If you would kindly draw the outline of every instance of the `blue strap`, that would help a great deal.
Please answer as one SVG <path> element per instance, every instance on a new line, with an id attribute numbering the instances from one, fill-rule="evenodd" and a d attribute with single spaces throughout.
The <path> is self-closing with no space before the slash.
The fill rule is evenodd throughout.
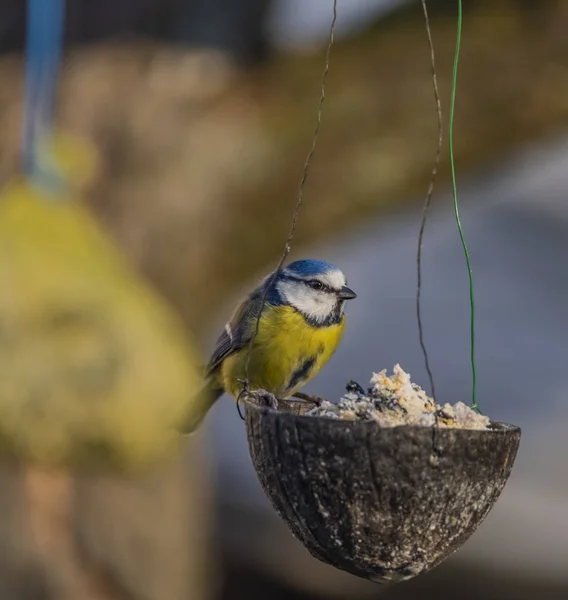
<path id="1" fill-rule="evenodd" d="M 26 55 L 26 66 L 22 152 L 23 172 L 33 180 L 46 183 L 46 177 L 50 176 L 41 162 L 41 152 L 51 135 L 55 99 L 63 44 L 63 28 L 65 12 L 65 0 L 28 0 Z"/>

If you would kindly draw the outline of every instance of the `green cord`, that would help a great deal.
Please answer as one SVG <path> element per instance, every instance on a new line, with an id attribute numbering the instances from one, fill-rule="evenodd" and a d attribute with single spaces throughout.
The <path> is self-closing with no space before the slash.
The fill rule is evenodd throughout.
<path id="1" fill-rule="evenodd" d="M 471 319 L 470 324 L 471 346 L 472 388 L 472 401 L 471 408 L 481 413 L 476 398 L 476 374 L 475 351 L 475 313 L 474 296 L 473 277 L 470 256 L 462 228 L 459 212 L 453 144 L 453 129 L 458 67 L 461 42 L 462 22 L 462 0 L 458 0 L 458 12 L 457 35 L 452 84 L 449 127 L 449 145 L 451 172 L 452 178 L 454 211 L 459 234 L 463 248 L 468 271 L 469 281 L 469 288 Z"/>

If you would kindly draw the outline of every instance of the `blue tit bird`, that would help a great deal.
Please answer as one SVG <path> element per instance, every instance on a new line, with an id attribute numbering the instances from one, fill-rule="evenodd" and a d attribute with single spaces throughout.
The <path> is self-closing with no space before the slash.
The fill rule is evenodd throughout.
<path id="1" fill-rule="evenodd" d="M 200 397 L 202 409 L 199 420 L 187 424 L 189 430 L 195 429 L 214 402 L 225 392 L 237 399 L 243 388 L 243 381 L 248 378 L 249 390 L 262 389 L 281 399 L 294 397 L 309 398 L 298 391 L 318 373 L 334 353 L 340 342 L 345 326 L 344 303 L 356 297 L 355 292 L 347 286 L 344 274 L 336 266 L 320 260 L 305 259 L 293 262 L 281 270 L 272 281 L 274 273 L 270 273 L 238 306 L 219 337 L 206 370 L 207 383 Z M 256 336 L 251 346 L 264 297 L 264 305 Z"/>

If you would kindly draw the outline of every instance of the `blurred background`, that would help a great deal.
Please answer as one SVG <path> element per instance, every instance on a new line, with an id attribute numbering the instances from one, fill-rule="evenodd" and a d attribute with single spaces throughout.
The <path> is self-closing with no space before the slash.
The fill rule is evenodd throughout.
<path id="1" fill-rule="evenodd" d="M 559 0 L 469 0 L 465 6 L 455 128 L 455 149 L 462 219 L 472 258 L 476 288 L 479 403 L 490 417 L 522 426 L 523 439 L 515 468 L 503 495 L 482 526 L 455 556 L 431 573 L 391 588 L 370 584 L 315 561 L 281 523 L 261 491 L 248 456 L 244 427 L 232 400 L 222 397 L 180 460 L 138 478 L 99 474 L 44 474 L 31 485 L 42 507 L 29 502 L 30 481 L 21 465 L 6 465 L 0 472 L 0 597 L 4 599 L 283 600 L 410 598 L 509 600 L 568 599 L 568 456 L 566 385 L 568 210 L 568 4 Z M 325 46 L 332 15 L 332 0 L 67 0 L 66 61 L 62 72 L 58 120 L 63 127 L 92 139 L 101 153 L 104 168 L 86 198 L 91 208 L 137 269 L 172 303 L 207 355 L 236 300 L 276 263 L 284 243 L 314 125 Z M 373 372 L 400 363 L 418 383 L 427 386 L 415 320 L 416 246 L 422 206 L 436 149 L 436 121 L 428 47 L 421 6 L 417 0 L 338 0 L 338 20 L 319 144 L 312 164 L 292 257 L 323 258 L 342 267 L 359 298 L 349 306 L 346 336 L 334 358 L 307 390 L 338 400 L 350 378 L 365 385 Z M 452 212 L 446 137 L 438 182 L 424 241 L 423 307 L 426 338 L 440 402 L 470 401 L 468 278 Z M 25 1 L 0 0 L 0 179 L 5 180 L 17 170 L 20 139 Z M 444 114 L 447 119 L 456 26 L 456 1 L 429 0 Z"/>

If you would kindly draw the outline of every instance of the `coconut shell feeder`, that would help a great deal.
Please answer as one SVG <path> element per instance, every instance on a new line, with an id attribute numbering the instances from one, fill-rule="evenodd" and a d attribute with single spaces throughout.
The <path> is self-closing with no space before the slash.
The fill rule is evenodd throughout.
<path id="1" fill-rule="evenodd" d="M 496 422 L 486 431 L 407 425 L 396 427 L 380 427 L 374 422 L 311 417 L 304 414 L 313 404 L 279 400 L 277 409 L 267 406 L 261 395 L 252 394 L 246 402 L 246 427 L 251 458 L 261 484 L 272 505 L 293 533 L 315 557 L 335 567 L 376 582 L 395 582 L 405 580 L 427 571 L 444 561 L 468 539 L 488 514 L 505 486 L 515 460 L 521 433 L 517 426 Z"/>
<path id="2" fill-rule="evenodd" d="M 469 254 L 460 223 L 453 158 L 452 129 L 462 20 L 462 0 L 458 0 L 458 29 L 451 102 L 449 132 L 455 215 L 467 265 L 470 285 L 471 319 L 472 404 L 438 405 L 423 335 L 420 306 L 422 238 L 440 155 L 442 134 L 441 107 L 436 80 L 436 66 L 426 4 L 422 1 L 430 50 L 438 118 L 438 147 L 420 227 L 417 257 L 417 311 L 419 338 L 433 395 L 429 397 L 396 365 L 403 388 L 392 387 L 394 380 L 384 379 L 384 372 L 373 375 L 375 386 L 366 392 L 352 381 L 347 387 L 347 393 L 336 406 L 322 398 L 300 394 L 302 401 L 277 399 L 265 390 L 250 390 L 246 379 L 242 395 L 246 409 L 245 419 L 250 455 L 261 486 L 280 517 L 314 557 L 339 569 L 375 582 L 392 583 L 406 580 L 433 569 L 461 547 L 483 521 L 499 497 L 512 471 L 522 431 L 514 425 L 491 421 L 481 414 L 476 398 L 473 280 Z M 290 249 L 309 164 L 317 138 L 338 4 L 333 0 L 334 14 L 326 53 L 322 89 L 312 147 L 306 160 L 297 204 L 279 269 Z M 413 422 L 409 417 L 414 401 L 423 401 Z M 381 398 L 377 391 L 382 385 L 386 394 Z M 411 399 L 405 406 L 397 401 Z"/>

